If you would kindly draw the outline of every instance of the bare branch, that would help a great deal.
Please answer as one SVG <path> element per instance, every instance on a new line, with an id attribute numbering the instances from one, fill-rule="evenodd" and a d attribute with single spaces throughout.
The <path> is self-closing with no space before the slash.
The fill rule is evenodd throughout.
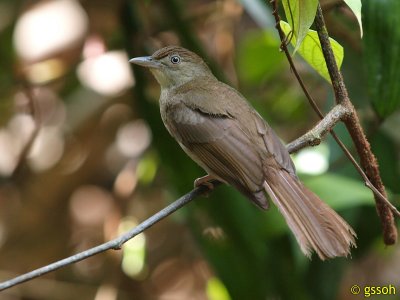
<path id="1" fill-rule="evenodd" d="M 110 249 L 119 250 L 124 243 L 141 233 L 153 225 L 171 214 L 193 200 L 197 197 L 206 194 L 210 190 L 205 186 L 201 186 L 194 189 L 166 207 L 157 213 L 153 215 L 134 228 L 122 235 L 110 241 L 74 255 L 22 275 L 7 281 L 0 283 L 0 291 L 7 289 L 45 274 L 95 255 L 106 251 Z M 218 182 L 213 182 L 214 186 L 218 185 Z"/>
<path id="2" fill-rule="evenodd" d="M 290 154 L 298 151 L 303 148 L 309 146 L 315 146 L 320 144 L 322 139 L 338 122 L 347 117 L 348 113 L 349 113 L 344 106 L 340 105 L 336 105 L 317 125 L 302 136 L 287 145 L 287 148 Z"/>

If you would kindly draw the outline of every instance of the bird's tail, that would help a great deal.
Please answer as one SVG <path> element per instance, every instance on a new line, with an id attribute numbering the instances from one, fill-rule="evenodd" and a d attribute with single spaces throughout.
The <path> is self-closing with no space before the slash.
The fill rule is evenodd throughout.
<path id="1" fill-rule="evenodd" d="M 333 210 L 317 196 L 309 190 L 294 176 L 283 170 L 276 172 L 271 180 L 265 181 L 264 186 L 266 191 L 270 196 L 272 200 L 284 217 L 288 225 L 294 234 L 304 254 L 309 257 L 311 256 L 311 251 L 314 250 L 322 260 L 340 256 L 347 256 L 350 252 L 350 248 L 355 245 L 355 239 L 356 235 L 352 228 Z"/>

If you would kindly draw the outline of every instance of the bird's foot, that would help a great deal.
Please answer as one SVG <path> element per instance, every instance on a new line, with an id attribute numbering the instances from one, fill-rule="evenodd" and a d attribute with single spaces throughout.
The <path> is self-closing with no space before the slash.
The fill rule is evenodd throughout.
<path id="1" fill-rule="evenodd" d="M 194 187 L 206 186 L 208 189 L 208 190 L 205 194 L 205 196 L 209 196 L 209 193 L 214 190 L 214 184 L 211 182 L 214 180 L 218 180 L 218 179 L 211 175 L 207 175 L 196 179 L 194 182 Z"/>

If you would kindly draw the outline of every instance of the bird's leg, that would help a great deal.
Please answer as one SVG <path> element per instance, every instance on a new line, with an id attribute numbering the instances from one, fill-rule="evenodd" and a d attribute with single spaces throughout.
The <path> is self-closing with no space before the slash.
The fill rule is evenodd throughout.
<path id="1" fill-rule="evenodd" d="M 214 180 L 218 180 L 219 179 L 213 176 L 208 174 L 202 177 L 195 179 L 194 183 L 194 187 L 198 187 L 202 185 L 206 186 L 211 192 L 214 188 L 214 186 L 212 182 L 210 181 Z"/>

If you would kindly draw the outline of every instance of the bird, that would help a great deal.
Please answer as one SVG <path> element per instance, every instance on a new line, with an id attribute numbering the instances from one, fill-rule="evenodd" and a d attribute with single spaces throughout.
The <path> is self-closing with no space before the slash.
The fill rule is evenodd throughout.
<path id="1" fill-rule="evenodd" d="M 132 58 L 129 62 L 149 69 L 161 87 L 159 103 L 162 120 L 170 135 L 176 140 L 187 155 L 206 171 L 207 175 L 195 180 L 195 186 L 205 185 L 212 189 L 214 180 L 231 185 L 258 207 L 265 210 L 269 208 L 269 198 L 275 204 L 293 233 L 303 253 L 310 258 L 314 251 L 322 260 L 338 257 L 348 257 L 352 247 L 356 247 L 355 241 L 356 235 L 350 225 L 299 180 L 294 165 L 287 150 L 271 127 L 241 94 L 235 89 L 217 79 L 202 58 L 193 52 L 182 47 L 173 45 L 159 49 L 150 56 Z"/>

